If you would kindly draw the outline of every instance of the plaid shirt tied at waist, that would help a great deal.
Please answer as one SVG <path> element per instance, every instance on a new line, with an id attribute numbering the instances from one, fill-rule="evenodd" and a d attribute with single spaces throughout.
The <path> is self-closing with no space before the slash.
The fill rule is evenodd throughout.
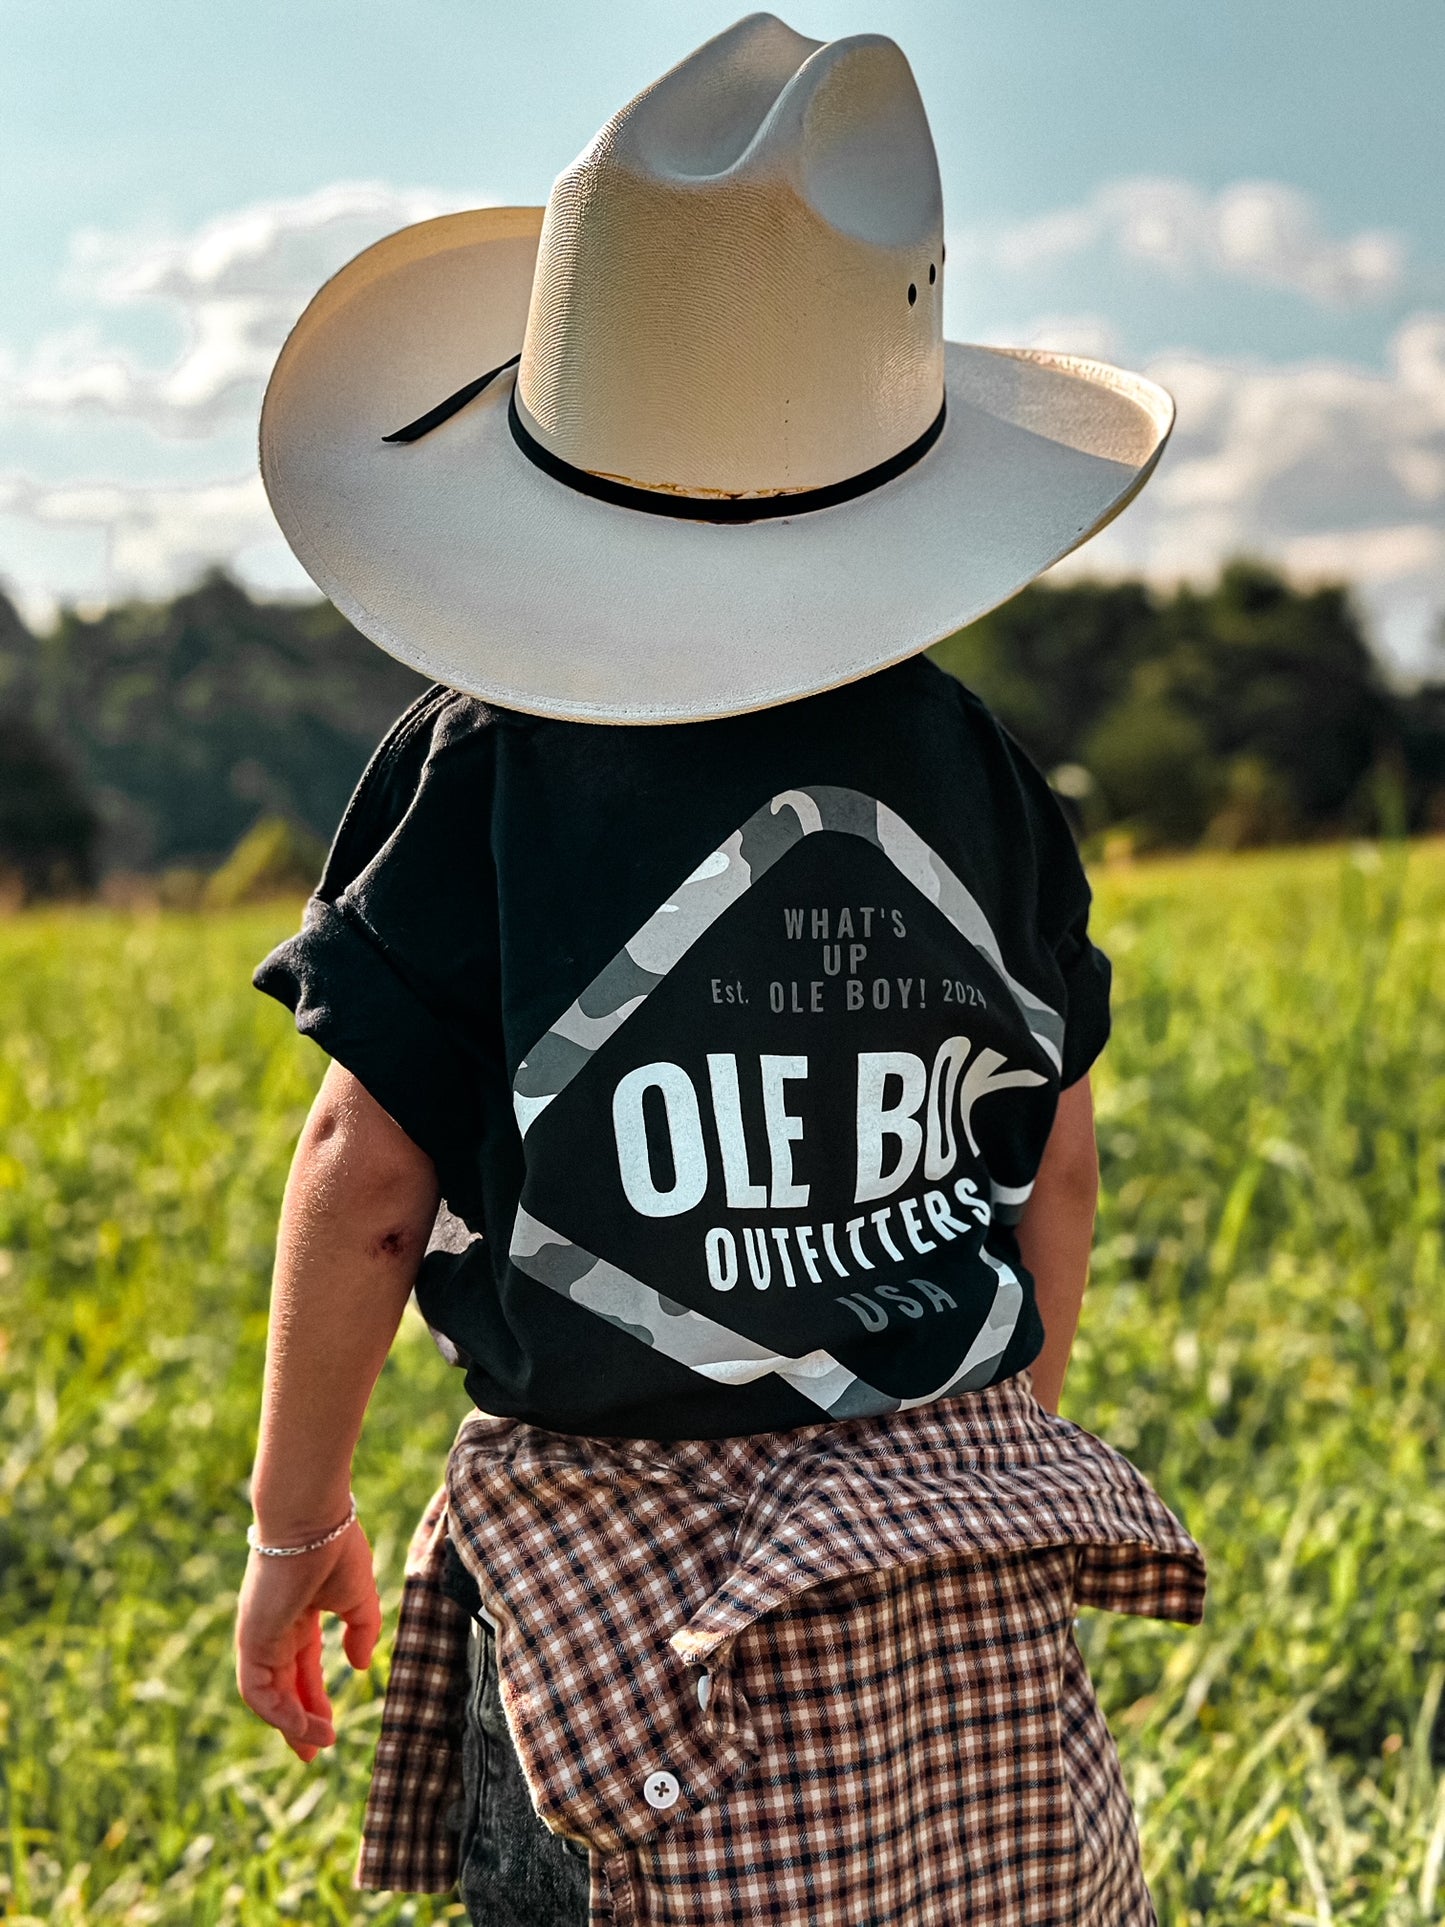
<path id="1" fill-rule="evenodd" d="M 766 1832 L 765 1814 L 748 1815 L 749 1773 L 762 1744 L 733 1656 L 744 1633 L 767 1654 L 801 1595 L 863 1578 L 890 1596 L 888 1625 L 919 1588 L 939 1590 L 939 1572 L 1050 1547 L 1062 1558 L 1067 1603 L 1197 1624 L 1206 1583 L 1201 1552 L 1139 1472 L 1108 1445 L 1036 1404 L 1025 1377 L 906 1412 L 739 1438 L 681 1442 L 579 1438 L 477 1413 L 460 1426 L 446 1475 L 413 1540 L 364 1829 L 359 1886 L 440 1892 L 454 1883 L 468 1615 L 443 1586 L 448 1537 L 473 1577 L 497 1631 L 504 1709 L 536 1806 L 546 1825 L 591 1849 L 595 1882 L 666 1830 L 728 1797 L 729 1852 L 745 1865 L 750 1824 Z M 989 1636 L 1005 1648 L 1010 1637 L 1007 1608 Z M 884 1672 L 902 1657 L 876 1653 Z"/>

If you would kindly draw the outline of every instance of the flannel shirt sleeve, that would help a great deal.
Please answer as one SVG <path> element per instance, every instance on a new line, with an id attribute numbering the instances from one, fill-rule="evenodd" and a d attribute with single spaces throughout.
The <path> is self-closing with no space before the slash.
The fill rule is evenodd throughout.
<path id="1" fill-rule="evenodd" d="M 500 999 L 497 907 L 489 841 L 495 750 L 491 711 L 471 699 L 440 688 L 413 705 L 382 744 L 357 789 L 299 932 L 265 958 L 254 975 L 255 986 L 291 1009 L 298 1029 L 351 1073 L 436 1165 L 444 1196 L 466 1191 L 472 1149 L 490 1121 L 488 1093 L 497 1081 Z"/>
<path id="2" fill-rule="evenodd" d="M 1141 1542 L 1091 1543 L 1080 1550 L 1076 1587 L 1078 1604 L 1118 1613 L 1192 1625 L 1201 1624 L 1205 1609 L 1206 1575 L 1202 1556 L 1180 1531 L 1178 1544 L 1162 1546 Z"/>
<path id="3" fill-rule="evenodd" d="M 1003 732 L 1026 809 L 1038 888 L 1037 927 L 1063 981 L 1065 1032 L 1062 1050 L 1061 1085 L 1067 1089 L 1087 1074 L 1106 1044 L 1110 1033 L 1112 969 L 1108 958 L 1090 935 L 1091 890 L 1068 819 L 1043 774 L 1020 746 Z"/>
<path id="4" fill-rule="evenodd" d="M 364 1820 L 355 1885 L 359 1888 L 443 1893 L 455 1884 L 462 1794 L 462 1728 L 465 1700 L 468 1623 L 466 1612 L 442 1589 L 447 1532 L 447 1500 L 444 1486 L 432 1499 L 414 1537 L 410 1549 L 380 1733 Z"/>

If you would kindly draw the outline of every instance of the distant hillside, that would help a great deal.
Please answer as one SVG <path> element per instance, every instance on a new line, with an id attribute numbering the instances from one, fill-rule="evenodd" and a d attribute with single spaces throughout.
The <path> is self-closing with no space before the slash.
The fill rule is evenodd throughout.
<path id="1" fill-rule="evenodd" d="M 41 732 L 75 775 L 100 819 L 100 869 L 151 870 L 184 863 L 210 868 L 261 815 L 287 816 L 327 840 L 371 752 L 391 721 L 426 685 L 363 638 L 327 603 L 258 603 L 219 573 L 170 603 L 127 603 L 89 620 L 67 611 L 51 636 L 35 639 L 0 597 L 0 715 L 21 716 Z"/>
<path id="2" fill-rule="evenodd" d="M 1139 847 L 1234 847 L 1403 830 L 1445 830 L 1445 685 L 1402 691 L 1382 671 L 1345 585 L 1294 586 L 1268 566 L 1242 559 L 1228 565 L 1210 587 L 1159 592 L 1138 581 L 1039 583 L 936 647 L 933 656 L 986 700 L 1076 807 L 1085 833 L 1115 832 Z"/>
<path id="3" fill-rule="evenodd" d="M 1399 830 L 1445 830 L 1445 684 L 1403 693 L 1382 674 L 1344 587 L 1298 589 L 1261 565 L 1236 562 L 1209 588 L 1159 593 L 1138 582 L 1039 584 L 935 648 L 934 658 L 983 696 L 1049 775 L 1091 848 L 1109 838 L 1136 849 L 1247 845 Z M 113 870 L 214 869 L 260 819 L 280 819 L 326 842 L 377 740 L 424 684 L 353 630 L 329 604 L 259 604 L 223 575 L 168 603 L 124 603 L 93 619 L 65 613 L 53 634 L 37 639 L 0 597 L 0 900 L 67 892 Z"/>

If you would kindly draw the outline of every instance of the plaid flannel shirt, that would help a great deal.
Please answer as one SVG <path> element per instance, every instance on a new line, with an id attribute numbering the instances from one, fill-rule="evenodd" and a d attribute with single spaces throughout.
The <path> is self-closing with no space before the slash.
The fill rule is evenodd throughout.
<path id="1" fill-rule="evenodd" d="M 593 1921 L 628 1927 L 770 1922 L 789 1927 L 857 1927 L 863 1922 L 1116 1927 L 1152 1922 L 1128 1797 L 1071 1629 L 1078 1604 L 1195 1624 L 1203 1613 L 1203 1556 L 1140 1473 L 1102 1441 L 1039 1408 L 1024 1378 L 902 1413 L 735 1439 L 675 1442 L 577 1438 L 475 1413 L 461 1425 L 447 1473 L 413 1540 L 364 1830 L 358 1885 L 439 1892 L 455 1882 L 468 1615 L 442 1584 L 450 1537 L 496 1626 L 506 1717 L 540 1816 L 591 1851 Z"/>

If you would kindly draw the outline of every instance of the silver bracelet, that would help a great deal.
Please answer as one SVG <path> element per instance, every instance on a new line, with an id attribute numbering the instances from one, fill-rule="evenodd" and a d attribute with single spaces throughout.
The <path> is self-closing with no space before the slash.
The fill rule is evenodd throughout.
<path id="1" fill-rule="evenodd" d="M 254 1522 L 247 1528 L 246 1541 L 251 1550 L 264 1557 L 280 1558 L 301 1556 L 323 1548 L 337 1540 L 357 1521 L 358 1513 L 355 1497 L 351 1494 L 348 1514 L 341 1523 L 317 1539 L 298 1546 L 269 1546 L 260 1542 L 258 1527 Z"/>

